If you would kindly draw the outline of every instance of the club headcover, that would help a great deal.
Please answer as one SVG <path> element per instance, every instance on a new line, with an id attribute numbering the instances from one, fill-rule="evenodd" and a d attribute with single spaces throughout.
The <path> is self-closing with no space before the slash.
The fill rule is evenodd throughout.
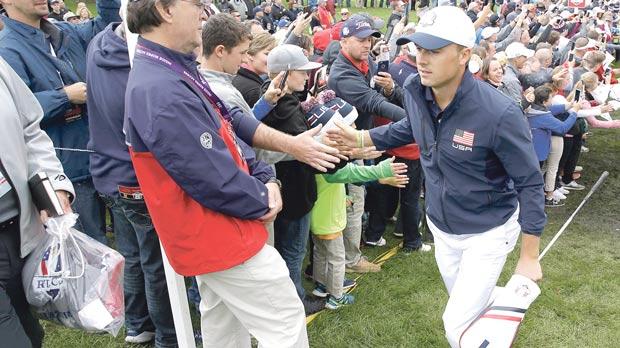
<path id="1" fill-rule="evenodd" d="M 460 337 L 460 348 L 507 348 L 511 346 L 526 312 L 530 305 L 540 295 L 540 289 L 536 283 L 528 278 L 521 275 L 514 274 L 504 288 L 498 288 L 494 291 L 495 299 L 481 314 L 464 332 Z"/>

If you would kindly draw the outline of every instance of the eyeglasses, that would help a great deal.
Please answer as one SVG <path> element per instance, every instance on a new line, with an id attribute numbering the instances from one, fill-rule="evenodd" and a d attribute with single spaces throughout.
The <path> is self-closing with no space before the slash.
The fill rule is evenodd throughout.
<path id="1" fill-rule="evenodd" d="M 190 3 L 194 5 L 203 11 L 208 7 L 208 3 L 204 0 L 181 0 L 181 1 Z"/>

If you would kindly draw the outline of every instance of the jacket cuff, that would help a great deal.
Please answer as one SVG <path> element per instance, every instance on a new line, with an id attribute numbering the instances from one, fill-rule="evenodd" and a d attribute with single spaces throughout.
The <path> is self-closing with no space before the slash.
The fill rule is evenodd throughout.
<path id="1" fill-rule="evenodd" d="M 75 191 L 73 186 L 71 182 L 67 177 L 65 174 L 58 174 L 50 178 L 53 187 L 55 191 L 62 190 L 67 192 L 70 193 L 71 204 L 75 199 Z"/>
<path id="2" fill-rule="evenodd" d="M 239 115 L 233 119 L 232 123 L 235 131 L 235 134 L 247 144 L 252 146 L 253 142 L 253 138 L 257 128 L 261 123 L 256 118 L 244 115 Z"/>

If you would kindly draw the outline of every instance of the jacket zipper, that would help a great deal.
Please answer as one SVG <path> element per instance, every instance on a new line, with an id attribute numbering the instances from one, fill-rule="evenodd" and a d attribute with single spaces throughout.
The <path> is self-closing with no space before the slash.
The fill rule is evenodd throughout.
<path id="1" fill-rule="evenodd" d="M 0 166 L 2 167 L 2 171 L 6 174 L 6 178 L 12 189 L 14 190 L 18 208 L 18 214 L 17 225 L 19 229 L 20 227 L 21 207 L 19 196 L 17 192 L 16 188 L 13 183 L 8 172 L 1 161 L 0 162 Z M 20 230 L 20 256 L 21 254 L 21 228 Z"/>

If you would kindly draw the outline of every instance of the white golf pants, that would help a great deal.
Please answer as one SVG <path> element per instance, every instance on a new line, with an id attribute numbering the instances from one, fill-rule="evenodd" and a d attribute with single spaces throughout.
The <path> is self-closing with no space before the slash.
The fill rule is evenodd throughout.
<path id="1" fill-rule="evenodd" d="M 196 276 L 200 294 L 201 329 L 204 347 L 231 348 L 251 348 L 250 334 L 256 338 L 260 347 L 272 347 L 303 348 L 308 347 L 304 307 L 289 276 L 289 271 L 279 253 L 271 246 L 265 245 L 260 252 L 242 264 L 226 270 Z"/>
<path id="2" fill-rule="evenodd" d="M 446 233 L 440 230 L 427 218 L 428 225 L 434 237 L 436 261 L 449 295 L 449 299 L 443 314 L 444 327 L 449 344 L 454 348 L 459 347 L 459 340 L 462 333 L 481 312 L 486 306 L 492 293 L 503 268 L 507 255 L 513 250 L 519 236 L 521 228 L 518 222 L 519 208 L 507 222 L 500 226 L 479 234 L 456 235 Z"/>

